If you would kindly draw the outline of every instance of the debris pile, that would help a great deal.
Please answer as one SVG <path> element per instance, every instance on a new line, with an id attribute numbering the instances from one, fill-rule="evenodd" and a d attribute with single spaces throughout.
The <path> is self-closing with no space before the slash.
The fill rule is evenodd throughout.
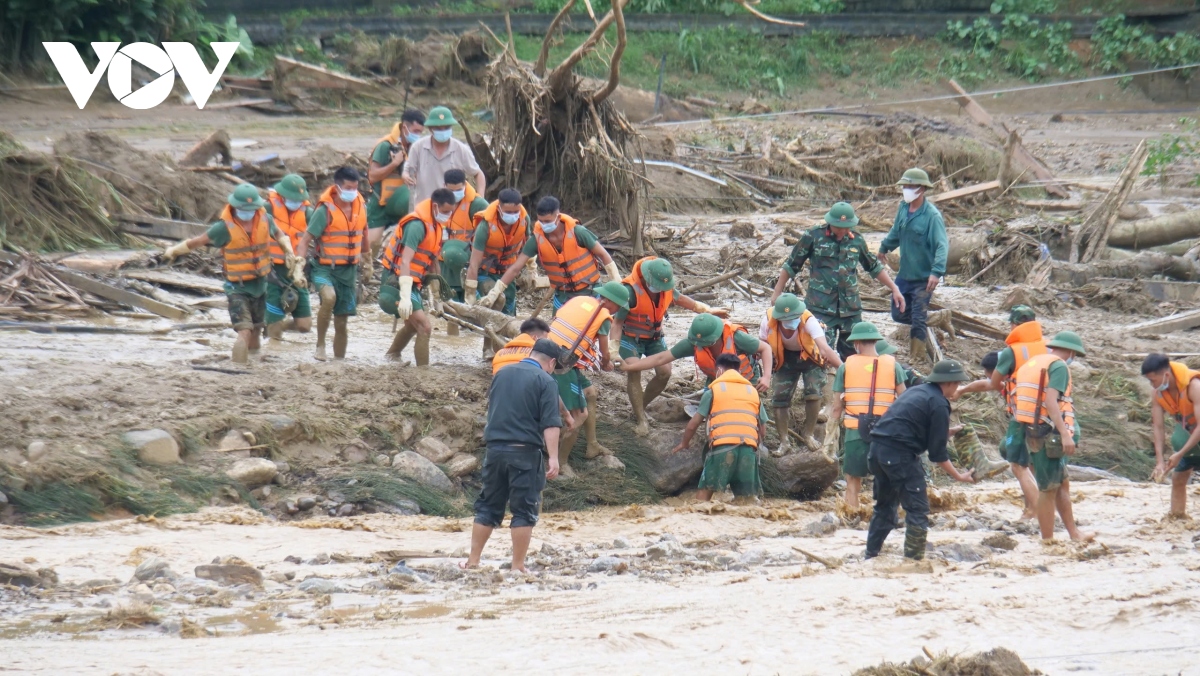
<path id="1" fill-rule="evenodd" d="M 962 675 L 983 676 L 1036 676 L 1043 673 L 1025 665 L 1017 654 L 1005 648 L 997 648 L 987 652 L 970 655 L 957 655 L 943 654 L 935 656 L 926 651 L 927 657 L 917 657 L 907 663 L 897 663 L 885 662 L 880 665 L 857 670 L 853 676 L 908 676 L 914 674 L 922 674 L 930 676 L 958 676 Z"/>

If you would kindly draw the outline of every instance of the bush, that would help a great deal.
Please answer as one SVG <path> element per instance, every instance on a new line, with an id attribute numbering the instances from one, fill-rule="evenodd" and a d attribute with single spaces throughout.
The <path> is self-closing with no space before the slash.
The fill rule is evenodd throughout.
<path id="1" fill-rule="evenodd" d="M 1070 73 L 1080 66 L 1078 56 L 1069 48 L 1073 30 L 1069 22 L 1044 23 L 1023 13 L 1013 11 L 1016 7 L 1038 12 L 1053 11 L 1055 3 L 1030 0 L 1020 1 L 993 2 L 992 13 L 1002 17 L 998 28 L 993 20 L 981 17 L 969 24 L 959 21 L 948 22 L 946 29 L 941 36 L 942 40 L 961 49 L 963 53 L 952 54 L 943 59 L 943 69 L 953 76 L 967 76 L 968 80 L 982 78 L 972 78 L 971 61 L 978 61 L 1024 79 L 1040 80 L 1055 70 L 1059 73 Z"/>
<path id="2" fill-rule="evenodd" d="M 1093 49 L 1093 65 L 1106 72 L 1125 72 L 1133 62 L 1144 62 L 1155 68 L 1180 66 L 1200 61 L 1200 39 L 1190 33 L 1181 33 L 1159 40 L 1143 26 L 1129 24 L 1123 14 L 1100 20 L 1092 35 Z"/>

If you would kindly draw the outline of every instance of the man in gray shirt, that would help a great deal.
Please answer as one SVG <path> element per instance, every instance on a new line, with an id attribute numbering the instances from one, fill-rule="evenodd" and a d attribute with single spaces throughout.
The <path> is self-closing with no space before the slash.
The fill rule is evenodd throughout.
<path id="1" fill-rule="evenodd" d="M 444 176 L 447 171 L 454 169 L 462 170 L 473 182 L 478 196 L 486 195 L 487 181 L 471 149 L 467 144 L 452 137 L 452 128 L 457 122 L 448 108 L 440 106 L 432 109 L 426 119 L 425 127 L 432 133 L 415 141 L 409 149 L 404 167 L 405 179 L 410 191 L 410 209 L 431 196 L 433 191 L 444 186 Z"/>
<path id="2" fill-rule="evenodd" d="M 549 374 L 555 367 L 561 348 L 551 340 L 544 338 L 536 341 L 529 357 L 495 373 L 489 392 L 488 412 L 484 438 L 487 449 L 483 467 L 483 487 L 474 505 L 475 517 L 468 560 L 459 565 L 464 568 L 478 568 L 482 551 L 492 532 L 503 520 L 506 502 L 512 513 L 510 527 L 513 546 L 512 570 L 525 572 L 524 561 L 539 514 L 542 493 L 546 480 L 555 478 L 559 473 L 558 448 L 561 424 L 557 383 Z M 549 458 L 549 469 L 543 464 Z"/>

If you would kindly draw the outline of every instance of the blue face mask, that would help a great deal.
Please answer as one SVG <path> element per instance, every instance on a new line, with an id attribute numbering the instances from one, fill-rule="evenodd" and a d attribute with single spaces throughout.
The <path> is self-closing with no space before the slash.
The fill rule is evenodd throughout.
<path id="1" fill-rule="evenodd" d="M 549 223 L 539 221 L 539 225 L 544 233 L 550 233 L 556 230 L 558 226 L 558 221 L 556 220 Z"/>
<path id="2" fill-rule="evenodd" d="M 448 129 L 439 129 L 433 131 L 432 134 L 433 139 L 439 142 L 446 142 L 452 138 L 452 130 Z"/>
<path id="3" fill-rule="evenodd" d="M 1169 380 L 1164 379 L 1163 383 L 1155 389 L 1159 392 L 1164 392 L 1168 391 L 1169 387 Z"/>
<path id="4" fill-rule="evenodd" d="M 408 132 L 405 137 L 406 142 L 410 145 L 420 139 L 420 135 L 415 133 Z"/>
<path id="5" fill-rule="evenodd" d="M 1064 360 L 1066 364 L 1070 365 L 1070 364 L 1074 363 L 1075 359 L 1073 355 Z"/>
<path id="6" fill-rule="evenodd" d="M 238 220 L 247 222 L 253 220 L 254 217 L 257 210 L 253 209 L 245 210 L 247 209 L 235 209 L 235 215 Z"/>
<path id="7" fill-rule="evenodd" d="M 789 320 L 782 320 L 781 323 L 786 330 L 792 331 L 796 330 L 800 324 L 800 318 Z"/>
<path id="8" fill-rule="evenodd" d="M 285 206 L 288 211 L 296 211 L 300 209 L 303 205 L 303 201 L 285 200 L 284 202 Z"/>
<path id="9" fill-rule="evenodd" d="M 456 190 L 452 192 L 456 201 L 462 201 L 465 197 L 465 189 L 460 190 Z"/>
<path id="10" fill-rule="evenodd" d="M 358 194 L 358 190 L 354 189 L 347 190 L 343 189 L 339 189 L 339 197 L 341 201 L 349 203 L 354 201 Z"/>
<path id="11" fill-rule="evenodd" d="M 516 223 L 520 217 L 520 213 L 510 213 L 500 212 L 500 218 L 502 222 L 508 225 L 512 225 Z"/>

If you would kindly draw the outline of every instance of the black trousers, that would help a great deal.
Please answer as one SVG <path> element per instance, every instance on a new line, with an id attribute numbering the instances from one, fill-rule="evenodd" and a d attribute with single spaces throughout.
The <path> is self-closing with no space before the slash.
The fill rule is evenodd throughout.
<path id="1" fill-rule="evenodd" d="M 867 466 L 874 477 L 873 489 L 875 502 L 874 511 L 868 530 L 866 554 L 870 556 L 878 555 L 889 533 L 897 526 L 898 506 L 903 506 L 906 511 L 906 528 L 911 526 L 927 530 L 929 509 L 925 475 L 919 457 L 909 455 L 912 459 L 896 459 L 902 456 L 893 452 L 882 453 L 884 460 L 880 461 L 879 444 L 872 444 Z"/>
<path id="2" fill-rule="evenodd" d="M 483 484 L 481 492 L 474 504 L 475 523 L 494 528 L 500 527 L 505 511 L 506 503 L 512 514 L 510 528 L 536 526 L 539 517 L 542 494 L 546 483 L 545 455 L 542 450 L 531 447 L 518 448 L 496 446 L 487 448 L 482 472 Z"/>

